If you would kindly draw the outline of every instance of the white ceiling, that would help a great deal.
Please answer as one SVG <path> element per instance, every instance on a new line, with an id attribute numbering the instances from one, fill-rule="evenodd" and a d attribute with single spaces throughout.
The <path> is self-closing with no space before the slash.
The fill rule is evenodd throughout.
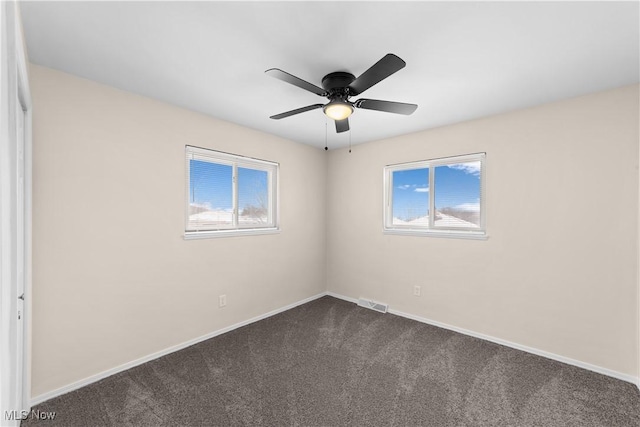
<path id="1" fill-rule="evenodd" d="M 268 68 L 279 68 L 319 86 L 323 76 L 332 71 L 347 71 L 358 76 L 389 52 L 404 58 L 408 66 L 367 91 L 363 97 L 419 104 L 417 111 L 411 117 L 358 109 L 351 118 L 351 131 L 336 135 L 333 123 L 329 121 L 328 143 L 330 148 L 356 144 L 468 120 L 639 82 L 639 2 L 578 2 L 264 2 L 23 2 L 21 6 L 29 57 L 32 62 L 317 147 L 325 146 L 325 118 L 321 109 L 276 121 L 268 116 L 326 100 L 318 96 L 263 74 Z"/>

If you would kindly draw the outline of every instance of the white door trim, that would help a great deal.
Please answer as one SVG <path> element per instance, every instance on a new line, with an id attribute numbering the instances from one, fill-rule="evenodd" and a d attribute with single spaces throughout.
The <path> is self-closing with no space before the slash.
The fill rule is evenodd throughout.
<path id="1" fill-rule="evenodd" d="M 17 2 L 14 10 L 16 46 L 17 88 L 21 107 L 24 113 L 24 222 L 24 258 L 25 268 L 24 275 L 25 279 L 24 288 L 24 334 L 23 367 L 24 371 L 23 376 L 22 397 L 23 409 L 31 411 L 31 356 L 32 282 L 32 152 L 32 101 L 29 81 L 26 45 L 24 38 L 19 4 Z"/>
<path id="2" fill-rule="evenodd" d="M 17 426 L 30 410 L 30 388 L 31 362 L 30 358 L 31 264 L 32 149 L 31 140 L 32 109 L 28 75 L 27 60 L 24 44 L 19 8 L 17 1 L 1 1 L 0 7 L 0 296 L 0 426 Z M 21 160 L 17 154 L 18 141 L 17 118 L 18 113 L 24 116 L 24 153 Z M 17 309 L 23 304 L 18 299 L 18 270 L 22 270 L 22 284 L 24 288 L 24 306 L 21 311 L 21 321 L 17 321 Z M 17 349 L 18 331 L 22 332 L 22 351 Z M 23 181 L 18 178 L 19 162 L 23 165 Z M 24 209 L 18 208 L 21 201 Z M 24 266 L 18 268 L 18 261 Z M 23 367 L 17 372 L 19 366 Z"/>

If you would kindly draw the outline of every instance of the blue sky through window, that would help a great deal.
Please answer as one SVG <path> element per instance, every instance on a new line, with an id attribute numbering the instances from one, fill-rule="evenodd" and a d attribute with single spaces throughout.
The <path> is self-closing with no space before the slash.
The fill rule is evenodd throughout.
<path id="1" fill-rule="evenodd" d="M 238 167 L 238 205 L 241 213 L 245 208 L 250 207 L 258 208 L 264 210 L 265 215 L 268 208 L 268 173 L 265 171 L 247 168 Z"/>
<path id="2" fill-rule="evenodd" d="M 211 210 L 231 210 L 233 206 L 232 183 L 232 166 L 223 164 L 191 159 L 190 164 L 190 193 L 189 200 L 191 204 L 205 207 Z M 248 206 L 260 206 L 267 202 L 268 175 L 267 171 L 238 167 L 238 195 L 239 209 L 241 210 Z"/>
<path id="3" fill-rule="evenodd" d="M 393 172 L 393 217 L 406 221 L 425 216 L 428 214 L 429 200 L 429 168 L 402 170 Z"/>
<path id="4" fill-rule="evenodd" d="M 469 162 L 435 167 L 435 207 L 437 211 L 446 207 L 464 211 L 479 211 L 480 189 L 480 162 Z"/>
<path id="5" fill-rule="evenodd" d="M 437 211 L 446 207 L 462 211 L 479 211 L 480 189 L 480 162 L 469 162 L 448 165 L 436 166 L 434 174 L 435 190 L 429 184 L 429 168 L 393 171 L 393 217 L 406 221 L 427 216 L 429 204 L 429 191 L 435 191 L 435 206 Z"/>

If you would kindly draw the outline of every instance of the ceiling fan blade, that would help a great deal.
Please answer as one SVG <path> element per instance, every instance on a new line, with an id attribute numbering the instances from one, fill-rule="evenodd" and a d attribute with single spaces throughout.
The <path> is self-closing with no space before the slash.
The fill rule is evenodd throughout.
<path id="1" fill-rule="evenodd" d="M 266 74 L 283 81 L 306 90 L 321 96 L 326 96 L 327 92 L 323 89 L 288 73 L 276 68 L 275 68 L 264 71 Z"/>
<path id="2" fill-rule="evenodd" d="M 410 115 L 417 109 L 418 105 L 412 104 L 388 101 L 368 99 L 360 99 L 354 103 L 354 106 L 358 108 L 373 110 L 406 115 Z"/>
<path id="3" fill-rule="evenodd" d="M 340 120 L 336 120 L 335 122 L 336 128 L 336 132 L 339 133 L 347 131 L 349 131 L 350 127 L 349 126 L 349 121 L 347 117 L 346 119 Z"/>
<path id="4" fill-rule="evenodd" d="M 313 105 L 307 106 L 279 114 L 269 117 L 272 119 L 278 120 L 284 118 L 294 115 L 309 111 L 323 107 L 323 104 L 315 104 Z"/>
<path id="5" fill-rule="evenodd" d="M 406 66 L 405 61 L 393 54 L 388 54 L 367 70 L 349 85 L 351 95 L 358 95 Z"/>

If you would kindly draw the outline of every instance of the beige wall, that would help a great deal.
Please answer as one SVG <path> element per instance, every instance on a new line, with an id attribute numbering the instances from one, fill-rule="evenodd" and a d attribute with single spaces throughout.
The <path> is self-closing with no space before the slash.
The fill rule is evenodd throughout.
<path id="1" fill-rule="evenodd" d="M 100 372 L 322 292 L 325 288 L 324 248 L 326 152 L 37 66 L 31 65 L 31 83 L 34 104 L 33 327 L 33 397 L 65 386 Z M 185 173 L 184 144 L 200 146 L 280 162 L 281 234 L 186 241 L 182 238 L 184 226 Z M 217 305 L 219 294 L 227 294 L 228 306 L 220 310 Z"/>
<path id="2" fill-rule="evenodd" d="M 355 298 L 362 296 L 390 303 L 394 309 L 631 375 L 638 375 L 638 176 L 638 85 L 503 115 L 357 146 L 350 155 L 343 149 L 326 152 L 34 65 L 30 68 L 34 107 L 34 159 L 33 396 L 41 395 L 98 373 L 327 290 Z M 387 164 L 477 152 L 487 152 L 487 227 L 490 238 L 486 241 L 382 235 L 382 167 Z M 187 241 L 182 238 L 184 215 L 184 144 L 188 144 L 281 162 L 281 234 Z M 227 294 L 228 306 L 222 310 L 216 306 L 219 294 Z M 422 285 L 422 297 L 412 297 L 412 286 Z"/>
<path id="3" fill-rule="evenodd" d="M 350 155 L 344 149 L 330 152 L 327 177 L 327 290 L 355 298 L 362 296 L 388 303 L 394 309 L 577 360 L 633 376 L 638 374 L 638 240 L 638 86 L 632 86 L 489 118 L 357 146 Z M 490 237 L 485 241 L 390 235 L 382 234 L 382 168 L 388 164 L 486 151 L 487 230 Z M 422 297 L 411 295 L 414 284 L 422 286 Z"/>

